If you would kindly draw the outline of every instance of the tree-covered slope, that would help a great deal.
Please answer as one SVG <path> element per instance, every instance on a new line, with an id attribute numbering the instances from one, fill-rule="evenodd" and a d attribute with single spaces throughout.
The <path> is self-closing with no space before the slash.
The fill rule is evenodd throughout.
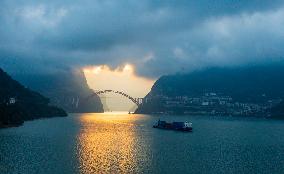
<path id="1" fill-rule="evenodd" d="M 190 96 L 198 96 L 207 92 L 214 92 L 232 96 L 236 101 L 245 102 L 249 101 L 254 102 L 261 102 L 270 98 L 276 98 L 284 96 L 284 65 L 272 65 L 270 66 L 252 66 L 233 68 L 212 68 L 194 72 L 187 74 L 181 74 L 165 76 L 161 77 L 154 85 L 151 91 L 152 95 L 181 96 L 185 95 Z"/>
<path id="2" fill-rule="evenodd" d="M 284 102 L 281 102 L 281 103 L 272 108 L 271 109 L 271 116 L 274 118 L 284 118 Z"/>
<path id="3" fill-rule="evenodd" d="M 151 111 L 157 112 L 164 111 L 163 105 L 161 99 L 163 97 L 175 97 L 180 96 L 199 97 L 207 93 L 213 92 L 225 96 L 231 96 L 234 102 L 253 103 L 262 103 L 272 99 L 284 99 L 284 64 L 271 64 L 269 65 L 265 65 L 224 68 L 209 68 L 185 74 L 179 74 L 163 76 L 156 81 L 150 92 L 145 98 L 148 98 L 147 103 L 143 104 L 137 109 L 137 113 L 151 113 Z"/>
<path id="4" fill-rule="evenodd" d="M 17 74 L 13 75 L 19 81 L 30 88 L 41 93 L 50 98 L 52 104 L 59 106 L 69 112 L 103 112 L 103 106 L 100 99 L 97 95 L 93 95 L 92 99 L 87 97 L 92 95 L 93 91 L 89 87 L 85 78 L 84 74 L 80 71 L 75 71 L 67 70 L 63 72 L 58 72 L 47 74 L 34 74 L 28 75 L 30 74 L 21 75 Z"/>
<path id="5" fill-rule="evenodd" d="M 7 125 L 15 125 L 23 123 L 25 120 L 29 120 L 33 119 L 46 117 L 63 116 L 67 115 L 64 110 L 61 109 L 54 106 L 49 106 L 49 99 L 36 92 L 33 91 L 25 87 L 13 79 L 6 73 L 0 68 L 0 127 Z"/>

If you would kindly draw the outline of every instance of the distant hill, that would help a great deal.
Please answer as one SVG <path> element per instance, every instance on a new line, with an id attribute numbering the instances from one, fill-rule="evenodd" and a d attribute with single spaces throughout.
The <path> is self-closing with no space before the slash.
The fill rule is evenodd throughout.
<path id="1" fill-rule="evenodd" d="M 1 69 L 0 70 L 0 127 L 3 127 L 11 125 L 18 125 L 22 123 L 26 120 L 30 120 L 38 118 L 48 117 L 61 116 L 67 116 L 66 112 L 63 110 L 54 106 L 49 105 L 49 99 L 36 92 L 33 91 L 25 87 L 13 79 L 6 73 Z"/>
<path id="2" fill-rule="evenodd" d="M 269 100 L 278 99 L 284 99 L 284 65 L 280 64 L 276 65 L 272 65 L 246 66 L 242 67 L 226 68 L 210 68 L 201 70 L 186 74 L 179 74 L 163 76 L 155 82 L 149 94 L 146 96 L 148 103 L 142 105 L 137 109 L 136 113 L 147 113 L 165 111 L 164 103 L 161 103 L 161 97 L 175 97 L 180 96 L 199 97 L 207 93 L 213 92 L 225 96 L 230 96 L 234 102 L 251 103 L 261 104 Z"/>
<path id="3" fill-rule="evenodd" d="M 87 100 L 88 96 L 92 95 L 93 91 L 89 87 L 82 71 L 68 71 L 63 72 L 58 72 L 51 74 L 31 74 L 33 75 L 26 74 L 24 75 L 16 74 L 12 76 L 26 86 L 50 98 L 52 104 L 59 106 L 66 110 L 68 112 L 75 112 L 79 113 L 90 112 L 103 112 L 103 106 L 99 97 L 95 95 Z"/>
<path id="4" fill-rule="evenodd" d="M 254 66 L 235 68 L 212 68 L 194 72 L 189 74 L 181 74 L 166 76 L 161 77 L 154 85 L 151 91 L 151 94 L 156 95 L 179 96 L 185 95 L 192 96 L 198 96 L 207 92 L 221 93 L 224 95 L 230 95 L 234 100 L 242 102 L 245 101 L 260 102 L 265 101 L 270 98 L 276 98 L 280 97 L 283 98 L 284 94 L 284 66 L 280 65 L 275 65 L 273 66 Z"/>

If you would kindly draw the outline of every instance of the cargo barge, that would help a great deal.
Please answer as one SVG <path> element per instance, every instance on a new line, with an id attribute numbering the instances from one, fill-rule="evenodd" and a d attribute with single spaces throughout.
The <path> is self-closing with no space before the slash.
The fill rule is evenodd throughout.
<path id="1" fill-rule="evenodd" d="M 158 120 L 153 126 L 153 128 L 164 129 L 172 130 L 183 131 L 191 132 L 193 128 L 192 127 L 192 123 L 188 122 L 175 122 L 169 123 L 165 121 Z"/>

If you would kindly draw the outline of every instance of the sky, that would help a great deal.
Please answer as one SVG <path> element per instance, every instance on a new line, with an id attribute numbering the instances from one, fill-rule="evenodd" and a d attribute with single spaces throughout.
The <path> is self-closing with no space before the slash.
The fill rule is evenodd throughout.
<path id="1" fill-rule="evenodd" d="M 122 92 L 127 94 L 134 98 L 142 98 L 146 96 L 150 92 L 151 88 L 155 81 L 152 79 L 141 77 L 135 74 L 135 66 L 128 64 L 119 67 L 115 69 L 111 69 L 108 65 L 92 66 L 83 68 L 83 71 L 87 80 L 89 87 L 93 89 L 98 91 L 103 90 L 110 90 Z M 108 93 L 101 95 L 99 95 L 102 101 L 104 107 L 104 111 L 129 111 L 134 112 L 137 107 L 132 101 L 127 98 L 117 94 L 113 93 Z"/>
<path id="2" fill-rule="evenodd" d="M 86 77 L 91 88 L 100 90 L 101 89 L 111 89 L 111 90 L 124 92 L 128 94 L 131 94 L 131 97 L 136 98 L 143 96 L 143 97 L 147 95 L 152 86 L 154 82 L 153 80 L 146 78 L 140 77 L 135 75 L 134 71 L 134 67 L 131 65 L 127 64 L 123 66 L 123 67 L 112 70 L 106 65 L 93 67 L 88 67 L 84 68 L 84 73 Z M 140 86 L 143 85 L 142 87 Z"/>
<path id="3" fill-rule="evenodd" d="M 0 0 L 0 67 L 11 73 L 44 73 L 64 70 L 70 68 L 83 68 L 93 66 L 106 65 L 114 70 L 126 64 L 131 64 L 135 69 L 135 74 L 141 77 L 156 79 L 165 74 L 170 74 L 178 72 L 188 72 L 201 68 L 211 66 L 236 66 L 240 65 L 282 61 L 284 54 L 284 0 L 278 0 L 177 0 L 54 0 Z"/>

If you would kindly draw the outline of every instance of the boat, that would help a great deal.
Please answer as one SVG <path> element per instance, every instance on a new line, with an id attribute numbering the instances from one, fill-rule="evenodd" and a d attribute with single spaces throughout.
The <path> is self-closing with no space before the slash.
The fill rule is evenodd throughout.
<path id="1" fill-rule="evenodd" d="M 173 130 L 182 131 L 186 131 L 191 132 L 193 128 L 192 127 L 192 123 L 188 122 L 175 122 L 169 123 L 165 121 L 161 121 L 160 118 L 153 126 L 153 128 L 164 129 Z"/>

